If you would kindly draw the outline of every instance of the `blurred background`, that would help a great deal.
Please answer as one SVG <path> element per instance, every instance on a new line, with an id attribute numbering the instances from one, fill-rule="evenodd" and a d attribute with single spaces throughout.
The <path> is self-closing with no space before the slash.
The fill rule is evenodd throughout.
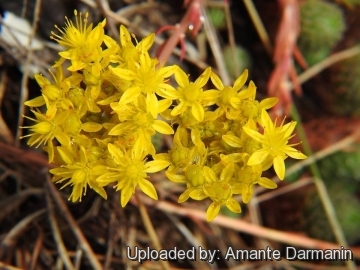
<path id="1" fill-rule="evenodd" d="M 195 0 L 202 8 L 198 18 L 206 25 L 195 33 L 191 24 L 185 35 L 185 58 L 180 61 L 181 49 L 179 44 L 167 58 L 167 64 L 178 64 L 195 78 L 209 65 L 230 85 L 246 68 L 257 87 L 259 101 L 270 95 L 280 97 L 279 105 L 273 112 L 297 121 L 299 127 L 294 142 L 303 141 L 298 147 L 311 158 L 304 161 L 290 161 L 286 164 L 288 173 L 277 189 L 269 191 L 258 188 L 255 196 L 248 205 L 242 205 L 243 213 L 236 215 L 225 210 L 212 223 L 207 223 L 204 216 L 208 203 L 189 201 L 178 206 L 177 199 L 185 188 L 168 181 L 162 172 L 151 178 L 159 194 L 159 203 L 155 204 L 144 197 L 145 205 L 163 249 L 177 248 L 185 250 L 199 246 L 225 254 L 228 247 L 239 249 L 263 249 L 268 246 L 284 251 L 287 246 L 294 246 L 298 249 L 351 247 L 355 257 L 354 263 L 322 261 L 283 261 L 276 262 L 219 260 L 212 264 L 200 261 L 172 261 L 166 266 L 157 261 L 147 261 L 140 266 L 126 258 L 126 246 L 149 247 L 151 243 L 137 205 L 133 202 L 123 209 L 118 202 L 118 194 L 109 188 L 106 202 L 90 189 L 81 203 L 71 203 L 67 201 L 71 189 L 58 190 L 49 180 L 47 158 L 40 149 L 30 148 L 18 137 L 28 132 L 18 127 L 32 124 L 21 115 L 32 115 L 22 102 L 40 95 L 40 89 L 33 77 L 38 72 L 51 79 L 49 71 L 62 47 L 49 38 L 56 25 L 64 27 L 64 17 L 73 18 L 74 9 L 91 14 L 88 20 L 96 24 L 107 17 L 106 33 L 117 40 L 119 25 L 124 23 L 138 39 L 165 26 L 179 24 L 191 7 L 191 1 L 175 0 L 170 1 L 142 0 L 18 0 L 8 1 L 0 0 L 1 17 L 0 38 L 0 269 L 70 269 L 64 257 L 70 258 L 74 269 L 126 269 L 161 269 L 169 267 L 176 269 L 355 269 L 355 264 L 360 264 L 360 117 L 360 0 L 281 0 L 205 1 Z M 171 31 L 163 31 L 157 37 L 152 54 L 162 54 L 161 44 L 171 37 Z M 167 152 L 170 138 L 159 136 L 153 139 L 159 152 Z M 28 36 L 32 36 L 33 42 L 29 47 Z"/>

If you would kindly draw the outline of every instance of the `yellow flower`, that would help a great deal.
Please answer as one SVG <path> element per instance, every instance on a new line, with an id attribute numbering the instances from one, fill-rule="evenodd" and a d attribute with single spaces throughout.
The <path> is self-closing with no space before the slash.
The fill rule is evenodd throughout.
<path id="1" fill-rule="evenodd" d="M 188 137 L 186 132 L 180 132 L 184 130 L 178 128 L 174 136 L 173 145 L 171 149 L 166 153 L 157 154 L 152 157 L 156 160 L 161 160 L 169 162 L 170 167 L 166 170 L 171 173 L 176 173 L 190 163 L 189 161 L 190 157 L 190 148 L 187 147 L 188 143 Z"/>
<path id="2" fill-rule="evenodd" d="M 68 147 L 56 147 L 62 159 L 66 164 L 58 168 L 52 169 L 51 168 L 50 173 L 54 174 L 53 182 L 60 183 L 67 180 L 69 181 L 61 187 L 61 189 L 69 185 L 73 186 L 72 192 L 69 198 L 74 202 L 82 200 L 83 190 L 85 196 L 88 184 L 90 187 L 105 199 L 107 198 L 106 192 L 95 180 L 96 176 L 92 174 L 91 169 L 91 165 L 88 161 L 86 150 L 81 146 L 78 154 L 72 148 Z M 73 158 L 79 155 L 79 161 Z"/>
<path id="3" fill-rule="evenodd" d="M 279 178 L 283 181 L 285 174 L 285 167 L 284 160 L 289 156 L 296 159 L 304 159 L 308 157 L 303 154 L 291 146 L 298 145 L 296 144 L 288 145 L 288 141 L 293 137 L 292 133 L 296 125 L 294 121 L 284 125 L 284 120 L 279 127 L 276 127 L 276 119 L 274 124 L 267 112 L 264 109 L 261 114 L 261 124 L 264 129 L 264 134 L 260 134 L 260 133 L 254 130 L 247 127 L 243 127 L 244 131 L 250 136 L 262 144 L 262 148 L 254 152 L 249 159 L 247 165 L 251 166 L 259 164 L 266 160 L 269 156 L 272 161 L 276 173 Z"/>
<path id="4" fill-rule="evenodd" d="M 136 39 L 136 46 L 133 44 L 131 35 L 125 26 L 121 25 L 120 28 L 120 46 L 112 39 L 105 35 L 104 42 L 109 49 L 114 48 L 114 53 L 110 57 L 111 62 L 118 63 L 120 67 L 124 68 L 128 68 L 128 66 L 130 59 L 135 60 L 133 61 L 138 62 L 140 56 L 143 51 L 148 51 L 153 44 L 155 39 L 155 34 L 153 33 L 150 34 L 138 43 Z"/>
<path id="5" fill-rule="evenodd" d="M 240 213 L 241 209 L 240 204 L 232 197 L 233 193 L 232 188 L 229 182 L 233 176 L 234 172 L 234 163 L 229 163 L 222 171 L 219 179 L 211 168 L 204 166 L 204 172 L 207 182 L 204 186 L 203 190 L 206 195 L 213 201 L 208 208 L 207 213 L 207 221 L 213 220 L 218 214 L 222 205 L 224 205 L 231 211 L 235 213 Z"/>
<path id="6" fill-rule="evenodd" d="M 155 149 L 151 142 L 151 136 L 155 134 L 155 130 L 156 131 L 162 134 L 173 134 L 174 132 L 170 125 L 165 122 L 161 120 L 156 120 L 150 112 L 144 96 L 140 96 L 135 104 L 123 105 L 118 104 L 120 103 L 111 103 L 111 107 L 118 115 L 119 119 L 121 122 L 113 127 L 109 132 L 109 135 L 115 136 L 124 134 L 130 132 L 136 135 L 141 142 L 139 142 L 146 152 L 146 153 L 155 154 Z M 162 100 L 158 102 L 159 104 L 157 109 L 160 113 L 165 110 L 169 107 L 171 103 L 167 100 Z"/>
<path id="7" fill-rule="evenodd" d="M 69 111 L 65 111 L 59 114 L 54 117 L 49 119 L 44 115 L 31 109 L 37 119 L 25 116 L 24 117 L 38 123 L 32 126 L 25 126 L 21 128 L 29 128 L 33 133 L 26 135 L 20 138 L 30 137 L 29 142 L 28 140 L 28 145 L 32 146 L 36 143 L 38 148 L 42 144 L 47 144 L 48 148 L 49 160 L 50 163 L 54 157 L 54 152 L 52 140 L 55 138 L 63 145 L 70 145 L 70 140 L 69 135 L 66 134 L 61 126 L 67 119 L 69 115 Z"/>
<path id="8" fill-rule="evenodd" d="M 234 83 L 233 87 L 228 86 L 224 86 L 222 82 L 218 76 L 212 71 L 210 76 L 211 80 L 219 92 L 219 96 L 217 99 L 216 104 L 220 107 L 216 111 L 219 117 L 225 112 L 227 117 L 229 117 L 229 111 L 234 109 L 233 104 L 239 101 L 240 98 L 246 98 L 253 94 L 249 91 L 243 91 L 239 92 L 243 86 L 244 86 L 248 76 L 248 70 L 244 70 L 244 71 L 238 78 Z"/>
<path id="9" fill-rule="evenodd" d="M 244 89 L 245 90 L 239 92 L 236 98 L 231 98 L 231 104 L 236 109 L 230 112 L 227 118 L 236 119 L 238 114 L 239 115 L 246 118 L 246 119 L 251 118 L 256 121 L 260 120 L 261 113 L 263 110 L 267 110 L 274 106 L 278 102 L 278 98 L 274 97 L 265 99 L 260 102 L 255 99 L 256 95 L 256 87 L 253 81 L 250 81 L 248 88 Z M 238 80 L 242 77 L 240 76 Z"/>
<path id="10" fill-rule="evenodd" d="M 150 58 L 148 52 L 144 50 L 140 55 L 138 64 L 131 57 L 129 60 L 129 69 L 117 67 L 112 69 L 113 73 L 119 77 L 132 83 L 130 87 L 123 94 L 119 102 L 120 105 L 125 105 L 137 99 L 142 92 L 146 97 L 146 102 L 148 110 L 155 119 L 157 117 L 159 104 L 156 94 L 162 96 L 162 90 L 173 90 L 173 87 L 167 84 L 167 78 L 173 74 L 175 70 L 175 66 L 172 66 L 156 68 L 157 60 Z"/>
<path id="11" fill-rule="evenodd" d="M 178 183 L 187 183 L 187 188 L 179 197 L 178 202 L 180 203 L 186 201 L 189 197 L 196 200 L 201 200 L 207 197 L 202 189 L 206 181 L 203 169 L 207 156 L 207 150 L 202 142 L 202 145 L 197 145 L 191 148 L 189 155 L 187 157 L 187 163 L 181 174 L 168 170 L 165 175 L 172 181 Z"/>
<path id="12" fill-rule="evenodd" d="M 157 160 L 148 162 L 144 162 L 145 155 L 135 146 L 130 150 L 125 152 L 116 147 L 114 144 L 108 144 L 108 150 L 116 166 L 108 169 L 110 171 L 104 173 L 96 180 L 103 185 L 105 185 L 117 181 L 116 190 L 121 190 L 121 194 L 120 201 L 122 206 L 124 208 L 134 193 L 137 186 L 138 185 L 143 192 L 155 200 L 158 199 L 156 191 L 152 183 L 148 179 L 147 173 L 155 173 L 165 168 L 169 165 L 168 162 Z"/>
<path id="13" fill-rule="evenodd" d="M 261 164 L 257 164 L 252 166 L 244 165 L 241 169 L 237 170 L 234 175 L 235 176 L 230 183 L 233 189 L 233 194 L 242 194 L 242 200 L 244 203 L 248 203 L 253 195 L 253 187 L 256 183 L 265 188 L 272 189 L 277 188 L 277 184 L 268 178 L 261 176 L 263 169 Z M 245 165 L 249 158 L 249 155 L 244 155 L 242 159 Z"/>
<path id="14" fill-rule="evenodd" d="M 61 35 L 55 34 L 53 31 L 51 38 L 57 41 L 61 45 L 67 48 L 68 50 L 58 53 L 62 58 L 71 60 L 72 64 L 68 69 L 70 71 L 76 71 L 85 68 L 88 64 L 101 61 L 102 55 L 101 45 L 104 40 L 104 28 L 106 20 L 100 23 L 92 30 L 92 24 L 88 25 L 88 13 L 85 14 L 84 20 L 80 11 L 79 16 L 76 10 L 74 11 L 75 17 L 75 25 L 66 17 L 65 27 L 62 30 L 56 26 Z M 59 60 L 55 66 L 61 65 L 64 60 Z"/>
<path id="15" fill-rule="evenodd" d="M 204 110 L 203 105 L 211 105 L 215 103 L 218 95 L 218 91 L 212 90 L 204 91 L 203 89 L 204 85 L 208 82 L 209 77 L 211 73 L 211 67 L 207 68 L 199 77 L 195 82 L 190 82 L 188 77 L 182 69 L 178 67 L 175 72 L 175 79 L 179 86 L 177 91 L 167 89 L 163 91 L 164 97 L 179 100 L 179 104 L 171 111 L 171 115 L 174 116 L 181 114 L 189 107 L 191 108 L 191 112 L 195 119 L 200 122 L 204 119 Z"/>

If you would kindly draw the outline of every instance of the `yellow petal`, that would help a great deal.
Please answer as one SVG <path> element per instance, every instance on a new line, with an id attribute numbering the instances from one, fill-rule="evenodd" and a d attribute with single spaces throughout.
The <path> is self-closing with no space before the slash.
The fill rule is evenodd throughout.
<path id="1" fill-rule="evenodd" d="M 212 71 L 210 77 L 212 82 L 218 90 L 222 90 L 224 87 L 224 86 L 220 78 Z"/>
<path id="2" fill-rule="evenodd" d="M 81 128 L 83 128 L 81 129 L 87 132 L 96 132 L 102 129 L 103 126 L 101 124 L 93 122 L 86 122 L 88 123 L 83 123 Z"/>
<path id="3" fill-rule="evenodd" d="M 133 71 L 127 69 L 117 68 L 110 68 L 110 69 L 114 74 L 122 79 L 130 81 L 134 80 L 137 76 Z"/>
<path id="4" fill-rule="evenodd" d="M 45 77 L 41 75 L 37 74 L 34 77 L 37 82 L 41 88 L 42 88 L 47 85 L 50 85 L 51 84 L 49 80 Z"/>
<path id="5" fill-rule="evenodd" d="M 125 26 L 124 25 L 120 25 L 120 42 L 123 47 L 124 47 L 129 43 L 131 42 L 131 36 L 129 32 Z"/>
<path id="6" fill-rule="evenodd" d="M 173 66 L 162 67 L 158 72 L 157 75 L 158 77 L 167 78 L 174 74 L 174 73 L 177 68 L 175 65 L 171 65 Z"/>
<path id="7" fill-rule="evenodd" d="M 164 111 L 170 107 L 172 103 L 172 100 L 168 99 L 163 99 L 159 101 L 158 104 L 158 113 L 160 113 Z"/>
<path id="8" fill-rule="evenodd" d="M 182 97 L 182 95 L 180 91 L 176 90 L 171 86 L 167 84 L 160 84 L 159 87 L 161 87 L 159 92 L 158 90 L 157 94 L 158 94 L 162 97 L 167 98 L 165 99 L 170 99 L 174 100 L 178 99 Z"/>
<path id="9" fill-rule="evenodd" d="M 66 164 L 70 165 L 74 163 L 74 160 L 72 154 L 70 153 L 66 150 L 60 147 L 57 147 L 57 149 L 61 157 Z"/>
<path id="10" fill-rule="evenodd" d="M 283 180 L 285 175 L 285 166 L 284 159 L 280 156 L 276 156 L 278 157 L 275 157 L 273 162 L 274 166 L 274 169 L 276 173 L 280 180 Z"/>
<path id="11" fill-rule="evenodd" d="M 170 157 L 168 153 L 160 153 L 153 156 L 154 161 L 155 160 L 161 160 L 168 161 L 170 164 Z"/>
<path id="12" fill-rule="evenodd" d="M 43 96 L 38 96 L 40 97 L 37 97 L 33 99 L 29 100 L 24 103 L 26 106 L 33 107 L 39 107 L 45 105 L 45 100 Z"/>
<path id="13" fill-rule="evenodd" d="M 293 132 L 295 128 L 297 123 L 296 121 L 293 121 L 283 126 L 282 131 L 285 131 L 283 135 L 285 137 L 289 138 Z"/>
<path id="14" fill-rule="evenodd" d="M 93 185 L 91 188 L 96 192 L 103 198 L 106 200 L 107 199 L 107 195 L 105 190 L 103 190 L 105 189 L 101 187 L 96 185 Z"/>
<path id="15" fill-rule="evenodd" d="M 277 97 L 273 97 L 271 98 L 267 98 L 261 101 L 260 104 L 261 109 L 267 110 L 271 108 L 278 102 L 278 98 Z"/>
<path id="16" fill-rule="evenodd" d="M 247 191 L 243 193 L 242 194 L 242 200 L 246 205 L 249 202 L 253 194 L 253 190 L 252 186 L 248 186 L 247 189 Z"/>
<path id="17" fill-rule="evenodd" d="M 185 176 L 171 173 L 167 171 L 165 173 L 169 180 L 176 183 L 186 183 L 186 179 Z"/>
<path id="18" fill-rule="evenodd" d="M 259 181 L 258 182 L 259 185 L 265 188 L 271 189 L 275 189 L 277 186 L 277 184 L 268 178 L 264 177 L 261 177 Z"/>
<path id="19" fill-rule="evenodd" d="M 48 159 L 50 164 L 53 161 L 54 157 L 54 148 L 52 140 L 49 140 L 47 146 L 48 146 L 47 150 L 48 154 Z"/>
<path id="20" fill-rule="evenodd" d="M 149 50 L 152 45 L 153 45 L 155 39 L 155 35 L 156 34 L 152 33 L 150 34 L 143 39 L 139 44 L 140 45 L 141 43 L 142 48 L 145 50 Z"/>
<path id="21" fill-rule="evenodd" d="M 70 145 L 70 139 L 68 135 L 67 135 L 63 132 L 59 130 L 58 130 L 55 132 L 55 136 L 57 140 L 62 144 L 60 145 L 66 145 L 66 146 Z"/>
<path id="22" fill-rule="evenodd" d="M 230 198 L 225 205 L 226 205 L 227 208 L 231 211 L 235 213 L 241 213 L 241 207 L 238 201 L 237 202 L 234 198 Z"/>
<path id="23" fill-rule="evenodd" d="M 141 91 L 141 89 L 137 87 L 132 88 L 128 89 L 127 89 L 122 96 L 119 102 L 119 104 L 124 105 L 129 103 L 133 101 L 140 95 Z"/>
<path id="24" fill-rule="evenodd" d="M 198 103 L 194 103 L 191 108 L 191 110 L 192 114 L 197 121 L 201 122 L 204 118 L 204 108 Z"/>
<path id="25" fill-rule="evenodd" d="M 176 107 L 175 106 L 171 112 L 171 115 L 174 116 L 178 115 L 184 112 L 188 106 L 185 104 L 188 104 L 184 102 L 180 102 Z"/>
<path id="26" fill-rule="evenodd" d="M 214 202 L 212 203 L 211 203 L 207 210 L 206 217 L 207 217 L 207 221 L 212 221 L 218 214 L 220 210 L 220 205 L 218 203 Z"/>
<path id="27" fill-rule="evenodd" d="M 154 173 L 160 171 L 164 169 L 170 165 L 170 162 L 163 160 L 156 160 L 148 162 L 145 164 L 145 168 L 144 172 L 149 173 Z"/>
<path id="28" fill-rule="evenodd" d="M 190 194 L 193 190 L 193 188 L 189 188 L 187 189 L 179 196 L 178 203 L 181 203 L 186 201 L 187 200 L 188 200 Z"/>
<path id="29" fill-rule="evenodd" d="M 150 112 L 153 117 L 154 118 L 156 119 L 157 118 L 158 110 L 158 100 L 155 94 L 156 93 L 148 93 L 146 97 L 146 103 L 147 111 Z"/>
<path id="30" fill-rule="evenodd" d="M 94 167 L 91 170 L 91 174 L 94 175 L 102 175 L 108 172 L 107 167 L 103 165 L 98 165 Z"/>
<path id="31" fill-rule="evenodd" d="M 81 202 L 82 191 L 83 187 L 81 184 L 76 184 L 78 185 L 74 185 L 73 188 L 72 192 L 69 198 L 69 200 L 71 196 L 71 201 L 74 203 L 80 199 Z"/>
<path id="32" fill-rule="evenodd" d="M 204 175 L 207 181 L 210 182 L 216 182 L 217 180 L 217 178 L 213 170 L 210 168 L 206 166 L 204 166 L 203 171 L 204 171 Z"/>
<path id="33" fill-rule="evenodd" d="M 154 120 L 152 127 L 158 132 L 164 134 L 174 134 L 174 132 L 170 125 L 163 121 L 159 120 Z"/>
<path id="34" fill-rule="evenodd" d="M 195 200 L 202 200 L 208 197 L 208 195 L 206 195 L 202 189 L 197 189 L 193 190 L 190 194 L 189 197 Z"/>
<path id="35" fill-rule="evenodd" d="M 105 173 L 100 176 L 95 180 L 100 183 L 104 183 L 108 184 L 119 180 L 119 174 L 117 173 L 112 172 L 108 173 Z"/>
<path id="36" fill-rule="evenodd" d="M 233 89 L 237 91 L 241 89 L 244 85 L 247 79 L 248 75 L 248 71 L 246 68 L 243 73 L 238 77 L 234 84 Z"/>
<path id="37" fill-rule="evenodd" d="M 232 162 L 227 165 L 226 166 L 221 173 L 220 178 L 221 181 L 230 181 L 234 173 L 234 162 L 233 164 Z"/>
<path id="38" fill-rule="evenodd" d="M 287 155 L 295 159 L 305 159 L 308 157 L 299 151 L 293 148 L 288 146 L 287 148 L 286 146 L 285 152 Z"/>
<path id="39" fill-rule="evenodd" d="M 239 148 L 243 146 L 242 142 L 241 142 L 240 138 L 237 137 L 233 135 L 223 135 L 222 138 L 226 143 L 232 147 Z"/>
<path id="40" fill-rule="evenodd" d="M 206 102 L 206 106 L 209 106 L 215 104 L 216 100 L 220 94 L 220 91 L 214 90 L 205 90 L 201 95 L 204 104 L 204 102 Z"/>
<path id="41" fill-rule="evenodd" d="M 150 197 L 155 200 L 158 200 L 157 192 L 156 192 L 155 188 L 151 182 L 147 180 L 143 179 L 140 179 L 138 183 L 140 188 L 144 193 Z"/>
<path id="42" fill-rule="evenodd" d="M 80 169 L 76 170 L 75 170 L 74 174 L 73 172 L 72 180 L 75 185 L 77 184 L 81 184 L 86 181 L 86 175 L 84 171 Z"/>
<path id="43" fill-rule="evenodd" d="M 175 77 L 175 79 L 178 84 L 181 88 L 185 88 L 189 83 L 189 80 L 187 74 L 179 67 L 178 66 L 174 73 Z"/>
<path id="44" fill-rule="evenodd" d="M 262 110 L 261 115 L 261 124 L 264 128 L 265 127 L 269 128 L 274 126 L 274 125 L 269 115 L 266 110 Z"/>
<path id="45" fill-rule="evenodd" d="M 211 73 L 211 67 L 208 67 L 199 77 L 195 82 L 195 83 L 198 88 L 202 88 L 208 81 Z"/>
<path id="46" fill-rule="evenodd" d="M 193 143 L 197 146 L 202 145 L 202 142 L 199 129 L 197 127 L 193 127 L 191 130 L 191 139 Z"/>
<path id="47" fill-rule="evenodd" d="M 112 157 L 113 158 L 118 161 L 123 159 L 124 155 L 123 152 L 119 151 L 121 150 L 119 149 L 114 145 L 109 143 L 108 146 L 108 150 L 110 154 Z"/>
<path id="48" fill-rule="evenodd" d="M 254 139 L 259 142 L 262 142 L 263 138 L 263 135 L 258 132 L 254 130 L 244 126 L 243 129 L 247 135 L 248 135 Z"/>
<path id="49" fill-rule="evenodd" d="M 148 135 L 143 134 L 145 133 L 141 133 L 133 146 L 133 147 L 131 150 L 131 158 L 133 159 L 140 160 L 146 155 L 150 153 L 151 154 L 155 154 L 155 152 L 150 148 L 153 148 L 153 146 L 151 142 L 151 140 Z M 154 153 L 151 153 L 152 150 Z"/>
<path id="50" fill-rule="evenodd" d="M 249 159 L 247 163 L 248 166 L 251 166 L 256 165 L 261 163 L 266 159 L 269 154 L 269 152 L 263 149 L 261 149 L 254 152 Z"/>
<path id="51" fill-rule="evenodd" d="M 125 123 L 121 123 L 112 128 L 109 132 L 109 135 L 123 135 L 121 134 L 125 133 L 130 130 L 133 126 L 133 124 L 128 122 L 123 122 Z M 107 123 L 102 124 L 104 125 Z"/>
<path id="52" fill-rule="evenodd" d="M 97 44 L 96 45 L 100 46 L 104 38 L 104 28 L 103 23 L 105 26 L 105 21 L 106 23 L 105 19 L 103 22 L 98 24 L 91 32 L 88 37 L 88 39 L 92 41 L 96 41 Z"/>
<path id="53" fill-rule="evenodd" d="M 122 207 L 125 207 L 126 205 L 129 201 L 134 191 L 134 190 L 131 185 L 131 184 L 128 183 L 127 185 L 123 187 L 121 191 L 120 202 Z"/>

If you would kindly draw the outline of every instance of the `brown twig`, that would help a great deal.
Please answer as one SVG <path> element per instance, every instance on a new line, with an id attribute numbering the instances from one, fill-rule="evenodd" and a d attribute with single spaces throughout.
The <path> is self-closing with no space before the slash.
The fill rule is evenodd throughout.
<path id="1" fill-rule="evenodd" d="M 0 113 L 0 129 L 1 135 L 7 143 L 12 144 L 14 143 L 14 140 L 13 135 L 5 122 L 1 113 Z M 7 82 L 8 77 L 6 72 L 2 71 L 1 73 L 0 84 L 0 112 L 1 112 L 1 109 L 6 90 Z"/>
<path id="2" fill-rule="evenodd" d="M 348 59 L 357 55 L 360 54 L 360 45 L 357 45 L 339 52 L 333 54 L 328 57 L 322 61 L 314 65 L 306 70 L 298 76 L 299 81 L 301 84 L 307 81 L 318 74 L 325 69 L 338 62 Z"/>
<path id="3" fill-rule="evenodd" d="M 68 255 L 68 252 L 62 239 L 60 231 L 58 226 L 57 223 L 54 211 L 54 207 L 50 197 L 49 192 L 46 192 L 46 199 L 49 216 L 49 220 L 53 234 L 54 240 L 56 244 L 58 252 L 58 253 L 60 257 L 67 269 L 71 270 L 75 269 Z"/>
<path id="4" fill-rule="evenodd" d="M 23 268 L 21 268 L 15 267 L 0 261 L 0 269 L 7 270 L 23 270 Z"/>
<path id="5" fill-rule="evenodd" d="M 25 107 L 24 103 L 28 98 L 29 93 L 28 88 L 29 71 L 28 67 L 31 61 L 33 54 L 33 52 L 30 45 L 32 40 L 35 35 L 39 19 L 41 6 L 41 1 L 43 0 L 36 0 L 36 2 L 34 10 L 34 16 L 31 35 L 30 33 L 28 51 L 26 57 L 25 65 L 25 69 L 23 75 L 21 85 L 21 91 L 19 103 L 18 127 L 17 130 L 15 140 L 15 146 L 19 146 L 20 142 L 20 138 L 22 134 L 22 130 L 20 127 L 23 123 L 24 119 L 23 114 L 24 116 Z"/>
<path id="6" fill-rule="evenodd" d="M 211 49 L 213 53 L 217 68 L 218 68 L 219 75 L 224 85 L 230 85 L 231 81 L 229 75 L 227 71 L 223 54 L 221 50 L 220 41 L 219 43 L 218 37 L 213 27 L 209 18 L 207 18 L 207 14 L 203 6 L 201 8 L 202 13 L 204 17 L 204 21 L 203 21 L 207 39 Z"/>
<path id="7" fill-rule="evenodd" d="M 41 249 L 43 245 L 44 238 L 44 234 L 43 230 L 40 226 L 36 226 L 38 227 L 38 236 L 36 241 L 35 244 L 31 260 L 30 266 L 30 270 L 36 269 L 36 263 L 38 259 Z"/>
<path id="8" fill-rule="evenodd" d="M 157 234 L 154 228 L 146 208 L 140 197 L 137 192 L 135 194 L 136 200 L 138 204 L 139 209 L 142 219 L 144 225 L 151 241 L 153 245 L 157 250 L 161 250 L 161 244 Z M 170 270 L 170 266 L 168 261 L 163 260 L 159 260 L 165 270 Z"/>
<path id="9" fill-rule="evenodd" d="M 0 210 L 1 208 L 0 217 L 0 223 L 3 218 L 7 216 L 13 211 L 19 207 L 29 196 L 37 196 L 42 195 L 44 191 L 42 189 L 34 188 L 30 188 L 23 191 L 21 191 L 7 198 L 0 201 Z"/>
<path id="10" fill-rule="evenodd" d="M 0 261 L 2 257 L 3 259 L 4 253 L 5 255 L 6 250 L 15 245 L 17 239 L 20 235 L 22 232 L 26 230 L 28 225 L 40 216 L 46 211 L 45 209 L 41 209 L 31 214 L 24 218 L 13 227 L 7 234 L 2 241 L 0 245 Z"/>
<path id="11" fill-rule="evenodd" d="M 280 231 L 253 224 L 241 219 L 234 219 L 220 215 L 212 221 L 212 222 L 227 228 L 246 233 L 259 237 L 268 239 L 287 244 L 293 246 L 297 246 L 309 249 L 339 249 L 339 246 L 333 243 L 310 238 L 309 237 L 293 233 Z M 158 210 L 182 216 L 186 216 L 198 219 L 204 221 L 206 220 L 206 213 L 200 210 L 192 209 L 176 205 L 164 201 L 160 201 L 153 204 Z M 360 248 L 354 247 L 350 247 L 355 259 L 360 259 Z"/>
<path id="12" fill-rule="evenodd" d="M 54 167 L 54 164 L 49 164 L 46 156 L 42 154 L 34 152 L 35 151 L 21 149 L 5 143 L 0 141 L 0 151 L 1 155 L 0 159 L 5 162 L 9 163 L 10 165 L 14 165 L 14 163 L 19 163 L 19 165 L 25 168 L 29 168 L 31 167 L 38 170 L 38 169 L 49 168 L 49 169 Z"/>
<path id="13" fill-rule="evenodd" d="M 102 269 L 102 267 L 100 263 L 90 245 L 84 235 L 82 231 L 79 227 L 75 220 L 72 216 L 69 210 L 63 200 L 58 190 L 56 189 L 51 181 L 49 176 L 47 176 L 47 180 L 46 185 L 49 190 L 51 193 L 58 207 L 60 208 L 61 212 L 69 224 L 71 229 L 73 232 L 78 241 L 81 248 L 84 252 L 89 260 L 90 264 L 92 265 L 93 269 Z"/>
<path id="14" fill-rule="evenodd" d="M 110 10 L 109 4 L 107 0 L 95 0 L 98 7 L 106 18 L 107 21 L 106 26 L 108 26 L 109 29 L 112 34 L 112 36 L 118 40 L 119 40 L 119 31 L 117 31 L 114 21 L 111 17 L 107 15 L 109 13 L 106 11 Z"/>

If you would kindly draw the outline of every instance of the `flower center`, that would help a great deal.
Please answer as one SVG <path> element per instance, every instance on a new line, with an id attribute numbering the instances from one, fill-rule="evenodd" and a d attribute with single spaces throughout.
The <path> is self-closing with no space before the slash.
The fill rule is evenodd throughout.
<path id="1" fill-rule="evenodd" d="M 203 185 L 205 182 L 205 177 L 203 171 L 203 167 L 199 165 L 190 165 L 187 171 L 186 172 L 186 176 L 189 181 L 192 185 L 193 187 L 197 187 Z"/>
<path id="2" fill-rule="evenodd" d="M 190 102 L 195 102 L 198 98 L 201 93 L 201 89 L 197 88 L 194 84 L 194 83 L 191 82 L 184 90 L 184 95 L 186 100 Z"/>
<path id="3" fill-rule="evenodd" d="M 126 175 L 127 177 L 132 179 L 137 178 L 138 172 L 139 172 L 139 168 L 134 164 L 129 166 L 128 166 L 126 170 Z"/>
<path id="4" fill-rule="evenodd" d="M 259 106 L 259 102 L 255 100 L 244 100 L 241 107 L 242 107 L 242 112 L 245 117 L 251 118 L 255 118 L 259 116 L 260 114 Z"/>
<path id="5" fill-rule="evenodd" d="M 236 91 L 235 91 L 230 87 L 226 87 L 222 90 L 221 91 L 220 102 L 221 104 L 226 106 L 230 105 L 230 100 L 231 98 L 236 96 Z"/>
<path id="6" fill-rule="evenodd" d="M 140 127 L 147 127 L 152 124 L 153 120 L 152 116 L 148 113 L 145 114 L 140 112 L 133 117 L 133 121 Z"/>

